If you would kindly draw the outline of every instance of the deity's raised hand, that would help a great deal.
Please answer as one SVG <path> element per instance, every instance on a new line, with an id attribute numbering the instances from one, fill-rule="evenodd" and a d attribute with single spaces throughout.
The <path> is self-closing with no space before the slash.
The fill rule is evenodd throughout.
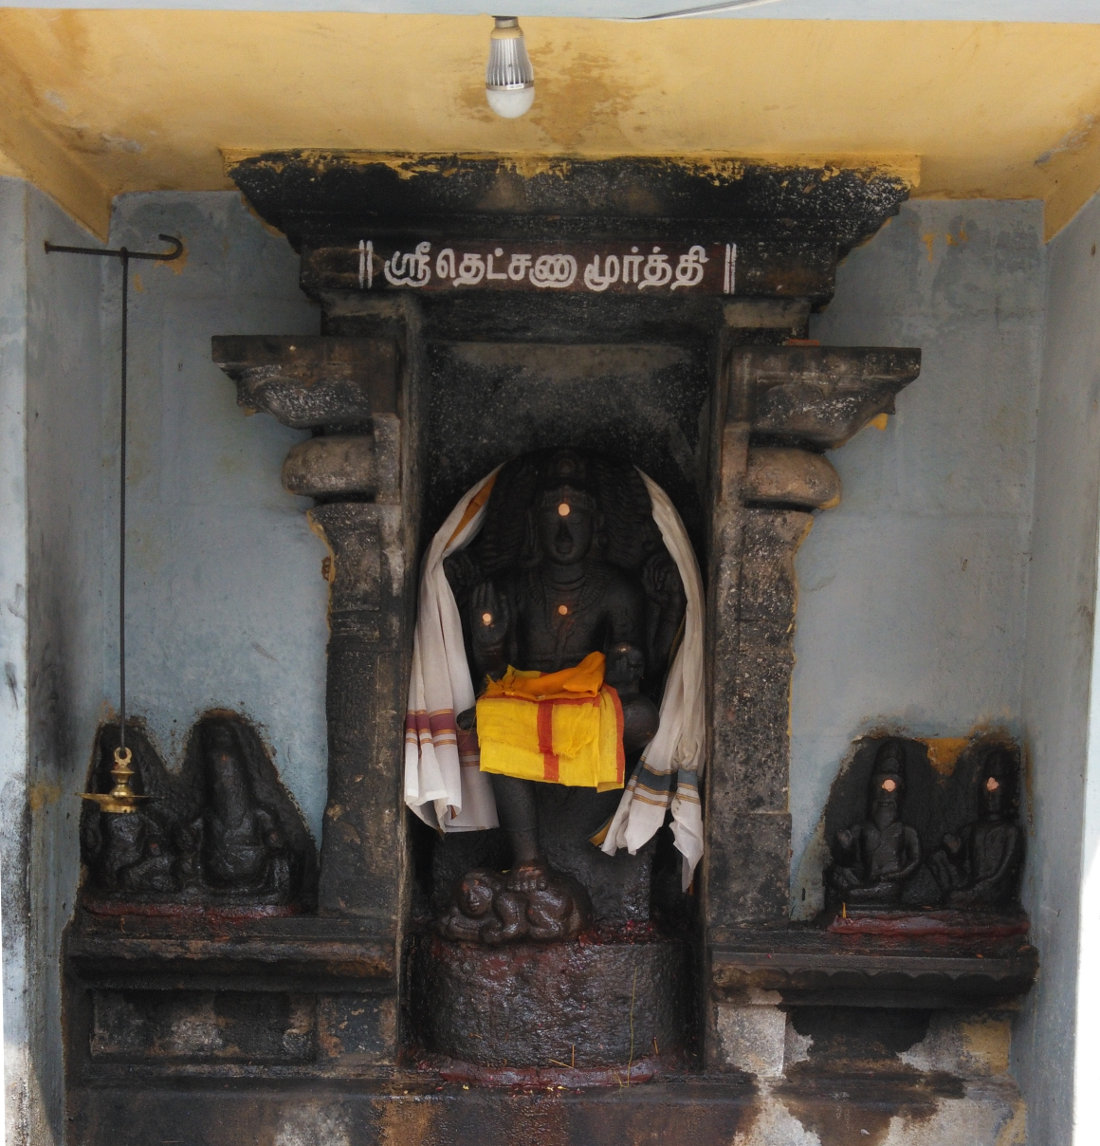
<path id="1" fill-rule="evenodd" d="M 482 650 L 496 649 L 501 647 L 508 633 L 511 619 L 508 605 L 506 599 L 497 593 L 491 582 L 483 582 L 473 590 L 470 601 L 471 615 L 471 635 L 476 646 Z"/>

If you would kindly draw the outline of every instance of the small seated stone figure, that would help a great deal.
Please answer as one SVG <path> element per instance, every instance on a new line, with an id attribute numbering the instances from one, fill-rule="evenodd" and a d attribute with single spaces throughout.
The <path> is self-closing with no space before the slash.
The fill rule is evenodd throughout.
<path id="1" fill-rule="evenodd" d="M 201 865 L 204 881 L 211 887 L 240 893 L 250 892 L 286 897 L 290 890 L 290 857 L 286 840 L 275 813 L 258 801 L 250 783 L 248 766 L 234 729 L 228 721 L 212 719 L 204 723 L 200 732 L 207 790 L 207 801 L 201 815 Z"/>
<path id="2" fill-rule="evenodd" d="M 1012 811 L 1016 766 L 1012 754 L 1001 745 L 988 749 L 979 774 L 979 818 L 967 824 L 957 833 L 948 833 L 943 838 L 943 846 L 933 854 L 930 865 L 949 907 L 963 909 L 1006 909 L 1016 903 L 1024 848 L 1023 835 Z"/>
<path id="3" fill-rule="evenodd" d="M 921 862 L 921 846 L 916 831 L 903 823 L 901 816 L 905 787 L 905 749 L 901 741 L 889 738 L 878 748 L 870 778 L 868 819 L 836 833 L 833 864 L 828 875 L 828 883 L 835 899 L 846 904 L 879 909 L 892 907 L 900 902 L 905 882 L 915 874 Z"/>
<path id="4" fill-rule="evenodd" d="M 451 908 L 440 922 L 440 932 L 448 939 L 497 945 L 518 940 L 550 941 L 574 938 L 587 924 L 590 916 L 586 895 L 579 884 L 558 873 L 551 877 L 544 873 L 521 884 L 489 869 L 475 869 L 463 876 L 453 888 Z"/>
<path id="5" fill-rule="evenodd" d="M 179 883 L 174 873 L 175 858 L 170 843 L 153 819 L 140 810 L 124 814 L 104 815 L 101 820 L 101 847 L 93 862 L 97 881 L 104 890 L 141 894 L 150 893 L 170 893 L 178 889 Z"/>
<path id="6" fill-rule="evenodd" d="M 105 812 L 90 806 L 83 810 L 81 829 L 82 857 L 88 869 L 90 885 L 97 891 L 113 897 L 140 899 L 162 898 L 180 890 L 179 860 L 170 813 L 166 815 L 162 800 L 141 803 L 134 811 L 123 813 Z M 162 797 L 168 785 L 158 761 L 140 732 L 131 728 L 128 732 L 134 769 L 134 788 L 141 795 L 155 794 Z M 118 735 L 117 727 L 108 727 L 99 736 L 98 788 L 106 788 Z"/>

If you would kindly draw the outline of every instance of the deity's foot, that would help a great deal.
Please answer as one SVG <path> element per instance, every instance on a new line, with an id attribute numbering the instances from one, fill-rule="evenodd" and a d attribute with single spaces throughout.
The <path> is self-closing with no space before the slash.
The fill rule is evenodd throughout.
<path id="1" fill-rule="evenodd" d="M 844 895 L 844 900 L 850 908 L 855 906 L 865 910 L 896 910 L 901 900 L 902 884 L 896 881 L 883 881 L 878 883 L 852 887 L 848 888 Z"/>
<path id="2" fill-rule="evenodd" d="M 552 880 L 563 878 L 545 860 L 537 859 L 517 864 L 502 876 L 508 889 L 527 894 L 544 890 Z"/>

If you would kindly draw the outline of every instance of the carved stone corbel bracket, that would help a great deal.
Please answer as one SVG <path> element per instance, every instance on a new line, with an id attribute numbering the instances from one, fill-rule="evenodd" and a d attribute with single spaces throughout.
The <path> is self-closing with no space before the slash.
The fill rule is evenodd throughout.
<path id="1" fill-rule="evenodd" d="M 801 345 L 737 347 L 730 352 L 724 368 L 728 391 L 727 421 L 746 422 L 755 438 L 773 438 L 789 444 L 803 444 L 819 450 L 838 448 L 878 415 L 893 413 L 895 396 L 920 373 L 920 350 L 908 348 L 828 347 Z"/>
<path id="2" fill-rule="evenodd" d="M 362 338 L 323 336 L 216 336 L 212 338 L 212 358 L 237 384 L 238 404 L 249 410 L 267 412 L 288 427 L 330 431 L 343 427 L 365 428 L 379 412 L 396 412 L 401 364 L 399 346 L 392 337 Z"/>
<path id="3" fill-rule="evenodd" d="M 824 456 L 793 447 L 755 446 L 748 450 L 744 480 L 743 497 L 746 504 L 795 506 L 808 509 L 828 509 L 839 503 L 841 492 L 840 479 L 833 466 Z"/>

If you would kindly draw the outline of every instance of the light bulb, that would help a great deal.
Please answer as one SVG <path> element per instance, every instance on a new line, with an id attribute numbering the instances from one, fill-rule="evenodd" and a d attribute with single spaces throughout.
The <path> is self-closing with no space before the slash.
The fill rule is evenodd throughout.
<path id="1" fill-rule="evenodd" d="M 496 114 L 505 118 L 516 118 L 523 115 L 532 105 L 534 97 L 534 73 L 526 49 L 522 31 L 516 17 L 495 16 L 495 25 L 490 37 L 490 50 L 486 73 L 486 92 L 489 105 Z"/>

